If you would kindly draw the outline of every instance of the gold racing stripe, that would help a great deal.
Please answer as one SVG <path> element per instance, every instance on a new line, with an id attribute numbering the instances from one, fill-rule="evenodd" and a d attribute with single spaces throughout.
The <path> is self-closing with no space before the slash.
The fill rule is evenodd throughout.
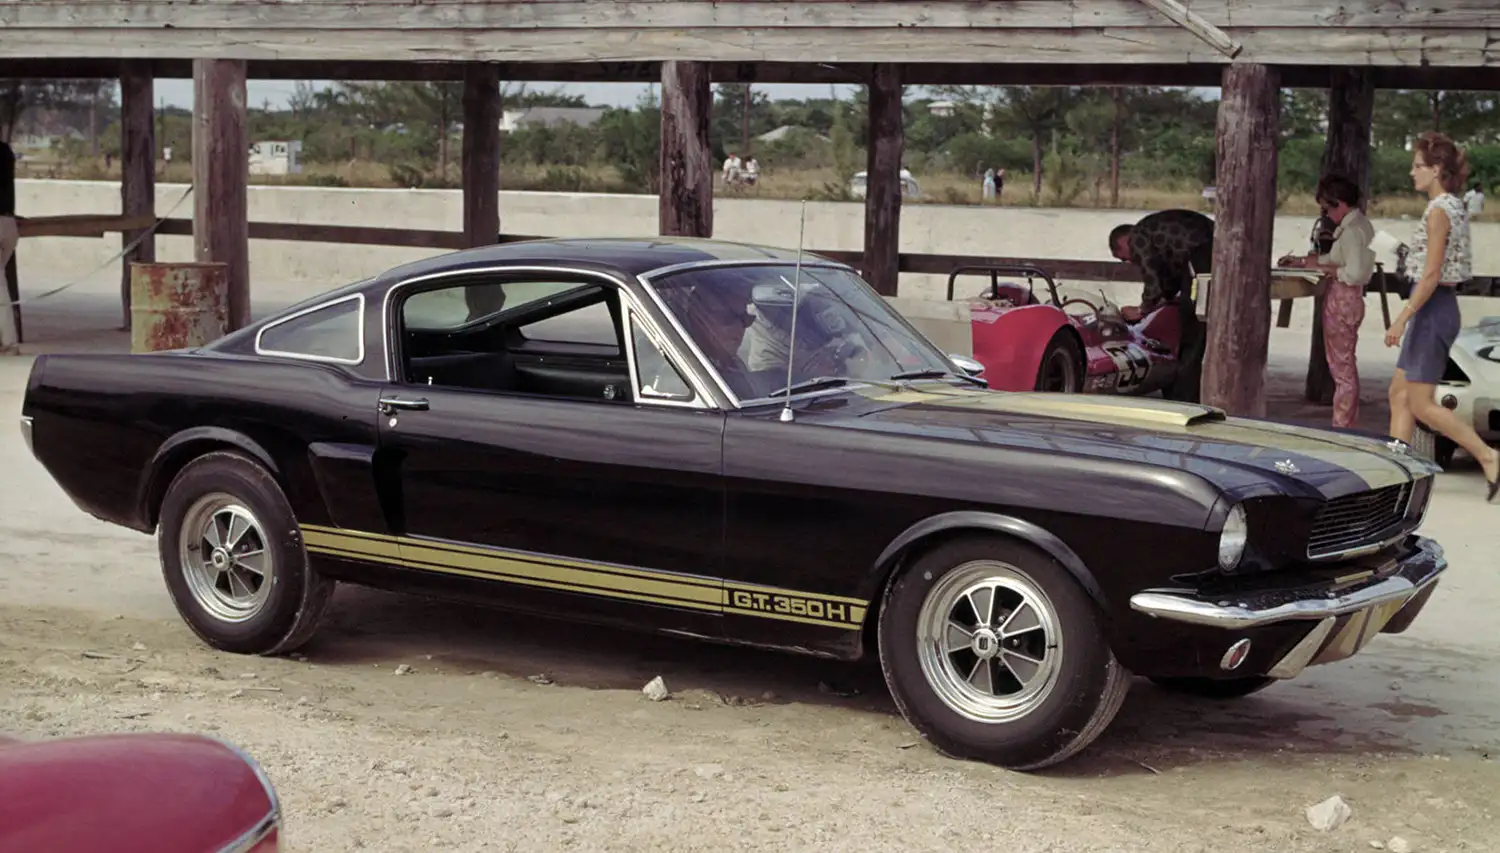
<path id="1" fill-rule="evenodd" d="M 852 630 L 861 629 L 869 602 L 859 599 L 624 567 L 545 557 L 539 555 L 313 525 L 300 526 L 308 552 L 339 558 L 373 562 L 411 569 L 649 603 Z"/>
<path id="2" fill-rule="evenodd" d="M 929 405 L 938 407 L 1069 419 L 1105 425 L 1147 429 L 1191 440 L 1199 438 L 1252 446 L 1251 457 L 1273 456 L 1279 453 L 1295 453 L 1338 468 L 1373 489 L 1406 483 L 1413 479 L 1413 472 L 1380 446 L 1334 432 L 1272 422 L 1222 420 L 1216 417 L 1222 410 L 1197 404 L 1088 395 L 1032 392 L 997 392 L 978 389 L 906 390 L 890 392 L 882 388 L 862 388 L 859 393 L 882 402 Z"/>

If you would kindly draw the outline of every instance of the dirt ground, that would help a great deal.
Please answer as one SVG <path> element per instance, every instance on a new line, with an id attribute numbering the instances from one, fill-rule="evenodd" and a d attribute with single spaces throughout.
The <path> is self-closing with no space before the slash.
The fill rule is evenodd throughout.
<path id="1" fill-rule="evenodd" d="M 27 452 L 14 428 L 0 430 L 0 729 L 26 738 L 143 730 L 201 730 L 243 745 L 263 763 L 284 800 L 287 848 L 295 851 L 540 850 L 901 850 L 1001 849 L 1020 853 L 1272 851 L 1500 850 L 1500 654 L 1492 616 L 1500 606 L 1494 527 L 1500 508 L 1482 504 L 1478 468 L 1463 458 L 1442 478 L 1426 530 L 1446 546 L 1453 568 L 1421 620 L 1406 635 L 1381 637 L 1363 654 L 1234 703 L 1183 700 L 1138 681 L 1113 727 L 1089 750 L 1065 766 L 1037 774 L 1019 774 L 938 756 L 898 717 L 875 669 L 527 619 L 482 609 L 342 587 L 322 632 L 297 658 L 264 659 L 212 653 L 176 617 L 162 585 L 153 539 L 96 522 L 74 507 Z M 117 332 L 64 332 L 63 316 L 103 330 L 118 317 L 106 287 L 93 296 L 69 294 L 28 320 L 43 348 L 110 348 L 120 344 Z M 1307 347 L 1305 330 L 1274 331 L 1272 382 L 1280 416 L 1322 421 L 1328 411 L 1292 405 Z M 1378 313 L 1365 325 L 1366 419 L 1379 424 L 1378 402 L 1394 356 L 1380 346 Z M 0 359 L 0 410 L 17 416 L 30 358 Z M 1353 818 L 1328 833 L 1311 826 L 1303 810 L 1335 794 L 1349 802 Z M 660 674 L 674 696 L 650 702 L 639 688 Z"/>

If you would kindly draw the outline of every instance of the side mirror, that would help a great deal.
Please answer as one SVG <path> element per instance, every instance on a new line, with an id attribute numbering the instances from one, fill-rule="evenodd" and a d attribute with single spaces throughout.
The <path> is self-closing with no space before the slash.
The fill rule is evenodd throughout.
<path id="1" fill-rule="evenodd" d="M 968 374 L 975 377 L 981 377 L 985 368 L 981 363 L 970 357 L 957 353 L 949 353 L 948 357 L 959 369 Z"/>

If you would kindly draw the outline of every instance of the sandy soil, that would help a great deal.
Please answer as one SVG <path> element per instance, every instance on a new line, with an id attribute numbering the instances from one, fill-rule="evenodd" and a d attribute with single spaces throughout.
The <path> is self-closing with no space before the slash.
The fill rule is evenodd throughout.
<path id="1" fill-rule="evenodd" d="M 265 659 L 216 654 L 197 642 L 176 616 L 162 586 L 153 539 L 103 525 L 77 510 L 30 457 L 14 429 L 4 428 L 0 443 L 0 727 L 27 738 L 132 730 L 203 730 L 244 745 L 263 763 L 283 797 L 290 850 L 900 850 L 1003 849 L 1025 853 L 1369 850 L 1398 836 L 1414 851 L 1493 850 L 1500 846 L 1500 659 L 1491 616 L 1500 606 L 1493 528 L 1499 508 L 1482 505 L 1478 469 L 1464 458 L 1442 479 L 1427 529 L 1447 546 L 1453 569 L 1421 620 L 1407 635 L 1381 638 L 1361 656 L 1233 703 L 1177 699 L 1138 681 L 1115 724 L 1094 747 L 1062 768 L 1027 776 L 937 756 L 897 715 L 875 669 L 531 620 L 475 608 L 342 587 L 323 630 L 299 658 Z M 1273 381 L 1280 415 L 1321 421 L 1327 412 L 1286 403 L 1299 384 L 1307 337 L 1293 329 L 1274 332 Z M 1393 356 L 1379 345 L 1377 313 L 1366 327 L 1367 419 L 1373 422 Z M 1351 821 L 1329 833 L 1312 828 L 1303 809 L 1337 793 L 1353 807 Z M 30 358 L 0 359 L 0 411 L 16 415 Z M 109 333 L 65 337 L 39 308 L 33 328 L 66 349 L 118 343 Z M 651 703 L 639 688 L 660 674 L 674 695 Z M 85 315 L 109 323 L 116 316 L 105 291 Z"/>

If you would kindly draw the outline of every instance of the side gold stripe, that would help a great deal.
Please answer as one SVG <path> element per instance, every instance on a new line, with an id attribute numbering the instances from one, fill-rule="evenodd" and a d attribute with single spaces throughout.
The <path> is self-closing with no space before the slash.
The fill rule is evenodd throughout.
<path id="1" fill-rule="evenodd" d="M 708 611 L 758 617 L 858 631 L 869 609 L 865 600 L 750 584 L 730 583 L 605 564 L 592 564 L 538 555 L 314 525 L 302 525 L 302 536 L 309 552 L 345 559 L 362 560 L 417 570 Z"/>
<path id="2" fill-rule="evenodd" d="M 704 604 L 676 599 L 669 599 L 612 590 L 591 590 L 534 578 L 507 575 L 503 576 L 490 572 L 451 567 L 439 567 L 396 558 L 375 558 L 360 556 L 359 558 L 410 569 L 509 583 L 568 592 L 590 592 L 614 598 L 714 612 L 719 612 L 721 608 L 715 604 Z M 350 558 L 349 554 L 330 549 L 308 547 L 310 552 Z"/>

